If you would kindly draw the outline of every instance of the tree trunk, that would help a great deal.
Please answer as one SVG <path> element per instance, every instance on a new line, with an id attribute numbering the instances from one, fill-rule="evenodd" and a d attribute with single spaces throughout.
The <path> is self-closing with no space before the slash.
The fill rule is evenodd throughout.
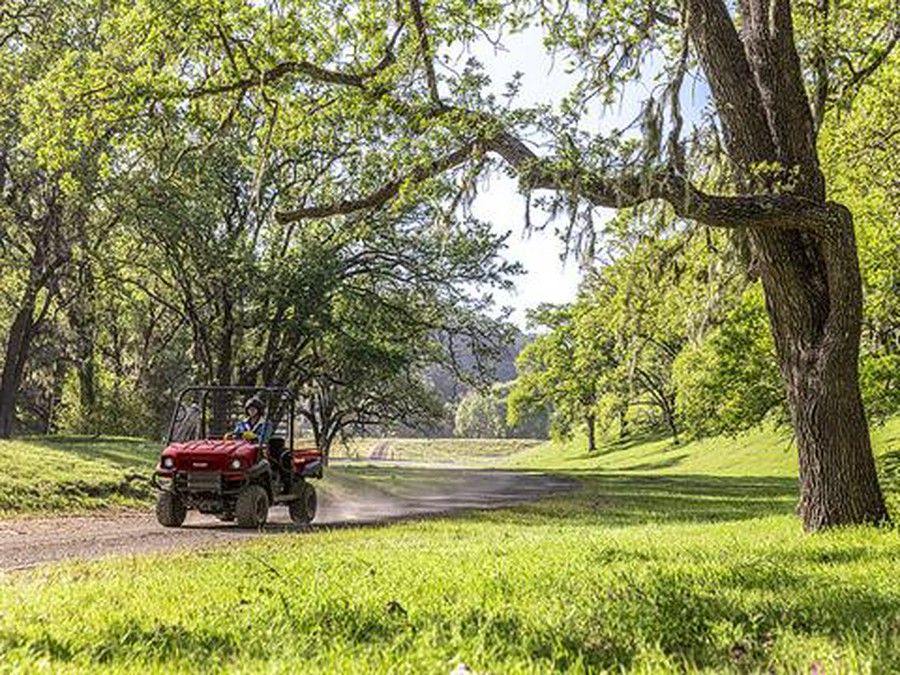
<path id="1" fill-rule="evenodd" d="M 588 441 L 588 451 L 590 455 L 596 452 L 596 433 L 595 428 L 596 424 L 595 417 L 592 413 L 586 416 L 586 421 Z"/>
<path id="2" fill-rule="evenodd" d="M 832 231 L 814 235 L 793 232 L 752 231 L 750 236 L 760 260 L 760 273 L 766 293 L 766 302 L 787 394 L 799 452 L 801 498 L 800 510 L 805 530 L 814 531 L 837 525 L 886 522 L 888 517 L 878 482 L 858 381 L 858 361 L 862 306 L 861 285 L 852 219 L 847 209 L 834 204 L 835 223 Z"/>
<path id="3" fill-rule="evenodd" d="M 10 329 L 5 349 L 3 368 L 0 377 L 0 438 L 9 438 L 12 432 L 18 395 L 34 332 L 34 315 L 36 300 L 36 295 L 33 289 L 27 288 Z"/>
<path id="4" fill-rule="evenodd" d="M 843 206 L 826 202 L 825 182 L 818 163 L 815 126 L 794 41 L 790 0 L 739 0 L 740 37 L 724 0 L 687 0 L 689 32 L 721 117 L 730 158 L 745 172 L 746 188 L 764 179 L 776 192 L 790 182 L 794 194 L 828 213 L 828 224 L 804 223 L 800 212 L 794 228 L 767 226 L 749 228 L 750 240 L 765 292 L 766 302 L 799 450 L 802 519 L 806 530 L 818 530 L 836 525 L 885 522 L 887 514 L 878 482 L 858 382 L 858 360 L 862 306 L 861 282 L 851 215 Z M 780 167 L 779 175 L 766 178 L 754 173 L 753 167 L 767 164 Z"/>
<path id="5" fill-rule="evenodd" d="M 57 359 L 54 369 L 53 381 L 50 394 L 47 411 L 47 415 L 44 426 L 44 433 L 48 435 L 57 432 L 56 417 L 57 408 L 61 400 L 67 372 L 67 363 L 66 359 L 61 357 Z"/>
<path id="6" fill-rule="evenodd" d="M 679 439 L 677 423 L 673 412 L 667 411 L 665 416 L 667 424 L 672 435 L 672 441 L 675 445 L 679 444 Z"/>
<path id="7" fill-rule="evenodd" d="M 674 394 L 671 395 L 661 390 L 659 396 L 661 403 L 661 410 L 666 424 L 672 436 L 673 444 L 679 444 L 678 428 L 676 418 Z"/>
<path id="8" fill-rule="evenodd" d="M 215 384 L 222 386 L 231 386 L 233 377 L 233 369 L 234 347 L 233 339 L 234 331 L 232 305 L 227 295 L 223 293 L 222 302 L 220 306 L 222 326 L 218 339 L 218 343 L 215 357 L 216 369 L 213 378 Z M 213 436 L 222 435 L 229 432 L 234 425 L 232 417 L 236 406 L 242 406 L 244 402 L 235 400 L 232 394 L 225 392 L 214 394 L 212 399 L 210 429 Z"/>
<path id="9" fill-rule="evenodd" d="M 75 331 L 75 351 L 76 369 L 79 385 L 79 398 L 82 415 L 82 422 L 86 425 L 85 432 L 95 431 L 94 426 L 98 421 L 95 414 L 97 403 L 96 380 L 95 338 L 96 326 L 93 303 L 95 286 L 93 274 L 88 262 L 84 261 L 79 270 L 79 295 L 71 307 L 68 317 Z"/>

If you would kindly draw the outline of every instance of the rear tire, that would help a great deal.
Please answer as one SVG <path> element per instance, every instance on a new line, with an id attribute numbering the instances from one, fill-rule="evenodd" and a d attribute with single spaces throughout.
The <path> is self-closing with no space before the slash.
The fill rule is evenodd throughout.
<path id="1" fill-rule="evenodd" d="M 158 522 L 165 527 L 178 527 L 182 525 L 186 517 L 187 509 L 181 499 L 174 493 L 167 491 L 160 491 L 157 497 L 156 508 L 156 514 Z"/>
<path id="2" fill-rule="evenodd" d="M 266 523 L 269 506 L 268 494 L 262 486 L 256 485 L 249 485 L 241 490 L 238 496 L 235 508 L 235 515 L 238 526 L 245 528 L 258 528 Z"/>
<path id="3" fill-rule="evenodd" d="M 305 481 L 298 484 L 295 489 L 298 493 L 300 497 L 288 503 L 289 513 L 292 521 L 297 524 L 308 524 L 315 518 L 317 507 L 317 495 L 314 487 Z"/>

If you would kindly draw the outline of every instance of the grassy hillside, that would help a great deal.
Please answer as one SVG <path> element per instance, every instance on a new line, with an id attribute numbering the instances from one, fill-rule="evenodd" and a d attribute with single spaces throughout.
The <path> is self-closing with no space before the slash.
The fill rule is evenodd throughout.
<path id="1" fill-rule="evenodd" d="M 851 529 L 815 536 L 804 536 L 792 511 L 796 497 L 792 479 L 586 474 L 581 492 L 518 508 L 394 526 L 261 538 L 249 545 L 171 556 L 151 556 L 82 564 L 0 578 L 0 669 L 99 672 L 175 672 L 196 669 L 225 672 L 373 672 L 448 673 L 462 663 L 479 673 L 598 672 L 897 672 L 900 667 L 900 533 L 890 530 Z"/>
<path id="2" fill-rule="evenodd" d="M 494 673 L 585 672 L 900 673 L 900 530 L 853 528 L 805 536 L 794 513 L 797 498 L 792 455 L 784 439 L 765 431 L 734 440 L 704 441 L 675 447 L 660 441 L 620 445 L 588 458 L 572 443 L 524 450 L 514 461 L 529 467 L 561 466 L 581 479 L 581 490 L 517 508 L 389 526 L 262 537 L 248 544 L 199 552 L 108 560 L 0 576 L 0 671 L 169 672 L 196 670 L 215 672 L 374 672 L 447 673 L 465 663 L 467 672 Z M 893 422 L 874 433 L 880 456 L 897 448 L 900 424 Z M 146 462 L 137 446 L 129 446 L 120 462 Z"/>
<path id="3" fill-rule="evenodd" d="M 0 474 L 0 518 L 30 513 L 75 512 L 93 509 L 150 506 L 153 494 L 147 480 L 162 448 L 159 443 L 133 438 L 59 436 L 22 438 L 0 442 L 0 461 L 6 470 Z M 424 462 L 474 464 L 492 464 L 537 445 L 538 441 L 497 439 L 361 439 L 348 446 L 338 447 L 337 457 L 369 458 L 375 452 L 381 459 Z"/>
<path id="4" fill-rule="evenodd" d="M 790 437 L 772 430 L 758 430 L 736 438 L 711 438 L 674 445 L 670 438 L 639 437 L 602 444 L 598 452 L 589 455 L 584 438 L 551 442 L 511 458 L 511 465 L 524 468 L 553 468 L 564 471 L 607 471 L 648 473 L 777 476 L 796 475 L 797 467 L 796 450 L 792 445 Z"/>
<path id="5" fill-rule="evenodd" d="M 151 494 L 146 480 L 159 454 L 160 444 L 132 438 L 41 437 L 0 441 L 0 463 L 4 468 L 0 475 L 0 516 L 21 513 L 146 505 Z"/>
<path id="6" fill-rule="evenodd" d="M 362 438 L 353 440 L 346 444 L 337 444 L 333 450 L 333 456 L 360 459 L 372 458 L 390 460 L 425 462 L 468 463 L 466 464 L 493 463 L 518 454 L 526 450 L 542 445 L 542 441 L 526 439 L 463 439 L 451 438 L 439 439 L 417 438 Z"/>
<path id="7" fill-rule="evenodd" d="M 513 439 L 360 439 L 335 449 L 337 457 L 476 465 L 499 465 L 510 468 L 546 470 L 582 474 L 598 472 L 632 474 L 797 477 L 796 450 L 788 434 L 771 430 L 758 430 L 736 438 L 716 438 L 673 445 L 669 439 L 638 438 L 605 444 L 597 454 L 587 454 L 583 438 L 567 442 L 547 442 Z M 7 469 L 0 475 L 0 516 L 32 512 L 69 511 L 128 506 L 147 506 L 152 495 L 145 481 L 157 459 L 160 444 L 133 438 L 37 437 L 0 442 L 0 460 Z M 877 455 L 900 454 L 900 417 L 872 430 Z M 900 462 L 896 462 L 892 472 L 900 477 Z"/>
<path id="8" fill-rule="evenodd" d="M 655 439 L 642 437 L 619 442 L 607 442 L 596 454 L 587 453 L 584 438 L 562 442 L 549 442 L 510 457 L 509 466 L 579 472 L 596 471 L 668 474 L 736 475 L 745 476 L 797 476 L 798 471 L 796 446 L 788 432 L 764 429 L 752 431 L 734 438 L 720 437 L 699 440 L 676 445 L 668 438 Z M 883 425 L 872 427 L 873 450 L 880 456 L 900 450 L 900 418 L 895 418 Z"/>

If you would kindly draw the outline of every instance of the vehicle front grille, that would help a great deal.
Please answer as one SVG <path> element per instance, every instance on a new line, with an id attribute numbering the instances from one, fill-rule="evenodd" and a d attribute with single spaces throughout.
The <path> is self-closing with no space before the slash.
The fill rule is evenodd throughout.
<path id="1" fill-rule="evenodd" d="M 180 475 L 181 481 L 178 481 L 191 492 L 216 492 L 220 491 L 221 485 L 221 476 L 220 472 L 212 471 L 191 471 Z"/>

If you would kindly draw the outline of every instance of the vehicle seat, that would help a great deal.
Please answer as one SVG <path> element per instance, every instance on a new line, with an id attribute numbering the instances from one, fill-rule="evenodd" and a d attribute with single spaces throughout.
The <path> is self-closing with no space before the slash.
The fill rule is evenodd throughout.
<path id="1" fill-rule="evenodd" d="M 281 471 L 284 482 L 289 482 L 292 470 L 292 453 L 287 451 L 285 439 L 280 437 L 272 437 L 268 443 L 270 461 Z"/>

